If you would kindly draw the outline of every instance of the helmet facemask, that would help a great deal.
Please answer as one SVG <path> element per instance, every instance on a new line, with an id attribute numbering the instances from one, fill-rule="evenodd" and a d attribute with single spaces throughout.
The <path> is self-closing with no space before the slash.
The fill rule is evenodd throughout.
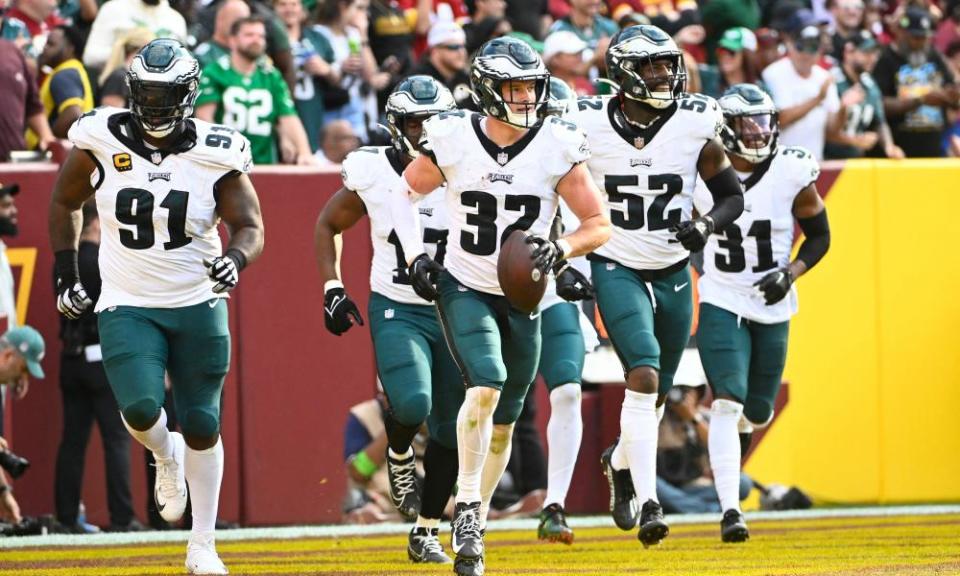
<path id="1" fill-rule="evenodd" d="M 386 128 L 390 135 L 393 146 L 396 150 L 412 158 L 417 158 L 422 150 L 419 136 L 415 137 L 413 143 L 408 133 L 409 128 L 408 124 L 412 119 L 422 122 L 436 114 L 455 109 L 456 102 L 448 89 L 433 78 L 421 75 L 414 75 L 400 82 L 388 98 L 385 108 L 387 124 Z"/>
<path id="2" fill-rule="evenodd" d="M 470 75 L 474 101 L 483 113 L 495 119 L 519 128 L 530 128 L 535 126 L 544 118 L 549 97 L 549 73 L 539 55 L 523 41 L 509 37 L 501 37 L 489 41 L 478 50 L 471 67 Z"/>
<path id="3" fill-rule="evenodd" d="M 687 74 L 682 54 L 678 52 L 665 52 L 652 55 L 629 56 L 620 58 L 614 57 L 614 64 L 619 72 L 616 79 L 620 87 L 620 92 L 624 97 L 641 102 L 655 109 L 665 109 L 682 96 L 686 89 Z"/>
<path id="4" fill-rule="evenodd" d="M 546 116 L 549 96 L 549 74 L 540 74 L 533 76 L 500 80 L 488 77 L 483 79 L 479 87 L 482 96 L 479 103 L 485 113 L 499 120 L 520 128 L 530 128 L 539 123 Z M 530 81 L 534 81 L 534 101 L 526 101 L 522 99 L 514 99 L 513 94 L 526 91 L 521 87 Z"/>
<path id="5" fill-rule="evenodd" d="M 193 114 L 195 101 L 198 95 L 196 79 L 190 79 L 186 83 L 178 84 L 140 80 L 128 73 L 127 80 L 131 96 L 131 112 L 146 134 L 160 139 L 172 133 L 178 124 Z"/>
<path id="6" fill-rule="evenodd" d="M 726 116 L 726 122 L 723 130 L 722 137 L 725 148 L 730 152 L 753 164 L 758 164 L 769 158 L 775 152 L 779 133 L 778 122 L 778 114 L 774 112 L 759 112 L 755 113 Z"/>

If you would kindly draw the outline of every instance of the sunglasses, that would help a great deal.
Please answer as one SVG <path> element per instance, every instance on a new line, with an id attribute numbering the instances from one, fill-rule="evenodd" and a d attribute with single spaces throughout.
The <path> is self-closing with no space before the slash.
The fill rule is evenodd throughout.
<path id="1" fill-rule="evenodd" d="M 445 50 L 454 51 L 460 50 L 466 48 L 465 44 L 451 44 L 447 45 L 440 45 L 439 47 Z"/>

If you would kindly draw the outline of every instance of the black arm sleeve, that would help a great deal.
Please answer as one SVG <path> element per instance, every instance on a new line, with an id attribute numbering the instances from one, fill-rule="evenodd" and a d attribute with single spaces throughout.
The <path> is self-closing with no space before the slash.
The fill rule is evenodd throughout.
<path id="1" fill-rule="evenodd" d="M 805 263 L 808 270 L 814 267 L 828 251 L 830 244 L 830 233 L 826 208 L 816 215 L 806 219 L 798 219 L 799 225 L 804 234 L 805 238 L 799 249 L 797 259 Z"/>
<path id="2" fill-rule="evenodd" d="M 729 167 L 704 182 L 710 191 L 714 201 L 714 208 L 707 214 L 714 222 L 714 230 L 721 230 L 733 222 L 742 214 L 744 206 L 743 187 L 732 166 Z"/>

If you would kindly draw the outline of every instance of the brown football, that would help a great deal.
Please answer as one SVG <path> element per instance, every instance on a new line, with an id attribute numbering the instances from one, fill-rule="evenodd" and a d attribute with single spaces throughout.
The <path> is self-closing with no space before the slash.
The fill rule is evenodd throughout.
<path id="1" fill-rule="evenodd" d="M 525 243 L 529 233 L 522 230 L 514 230 L 503 243 L 500 249 L 497 266 L 498 280 L 506 298 L 514 308 L 527 313 L 532 313 L 537 307 L 544 295 L 547 282 L 546 275 L 541 274 L 534 266 L 531 256 L 535 246 Z"/>

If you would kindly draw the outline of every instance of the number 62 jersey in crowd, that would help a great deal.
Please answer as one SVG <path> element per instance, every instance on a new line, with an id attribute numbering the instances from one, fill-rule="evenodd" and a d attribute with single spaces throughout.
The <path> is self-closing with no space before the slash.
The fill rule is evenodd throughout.
<path id="1" fill-rule="evenodd" d="M 154 308 L 176 308 L 194 305 L 222 296 L 213 293 L 203 260 L 221 256 L 215 193 L 218 181 L 225 176 L 239 172 L 248 173 L 252 166 L 249 141 L 233 129 L 193 119 L 185 121 L 183 134 L 171 148 L 158 151 L 133 136 L 133 118 L 129 110 L 105 107 L 96 109 L 77 120 L 69 130 L 68 136 L 75 146 L 89 154 L 98 167 L 91 175 L 102 230 L 99 260 L 103 286 L 95 311 L 121 305 Z"/>

